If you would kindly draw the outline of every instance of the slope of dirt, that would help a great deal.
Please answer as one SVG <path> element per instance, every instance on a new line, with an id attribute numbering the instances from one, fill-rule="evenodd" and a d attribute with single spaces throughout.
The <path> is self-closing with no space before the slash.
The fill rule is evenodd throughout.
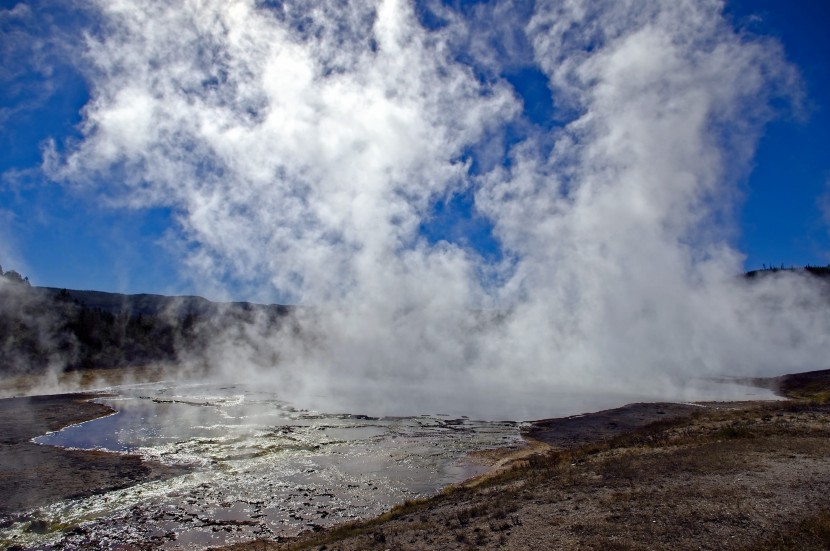
<path id="1" fill-rule="evenodd" d="M 533 422 L 522 434 L 527 438 L 545 443 L 555 448 L 572 448 L 584 445 L 608 440 L 659 421 L 670 421 L 687 417 L 700 412 L 702 406 L 694 404 L 660 403 L 635 403 L 618 408 L 562 418 L 546 419 Z"/>
<path id="2" fill-rule="evenodd" d="M 477 481 L 449 489 L 434 498 L 404 504 L 377 519 L 340 526 L 321 533 L 310 533 L 290 541 L 260 541 L 226 548 L 240 550 L 326 549 L 330 550 L 507 549 L 608 549 L 612 550 L 677 549 L 830 549 L 830 407 L 823 398 L 830 383 L 821 374 L 787 378 L 787 392 L 804 398 L 796 401 L 684 405 L 672 404 L 636 404 L 595 414 L 536 422 L 525 433 L 536 445 L 512 462 L 502 456 L 498 462 L 511 468 Z"/>

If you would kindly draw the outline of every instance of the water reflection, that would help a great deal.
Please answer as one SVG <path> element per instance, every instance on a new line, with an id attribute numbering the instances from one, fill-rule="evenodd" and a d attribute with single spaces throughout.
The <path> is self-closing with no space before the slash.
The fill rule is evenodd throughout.
<path id="1" fill-rule="evenodd" d="M 163 462 L 196 466 L 194 473 L 173 480 L 139 485 L 100 496 L 53 505 L 47 511 L 54 522 L 66 525 L 89 519 L 82 534 L 53 534 L 55 548 L 81 546 L 88 540 L 112 546 L 134 543 L 165 536 L 156 542 L 158 548 L 199 548 L 260 537 L 292 535 L 315 526 L 326 526 L 343 520 L 375 515 L 408 498 L 431 493 L 448 484 L 469 478 L 482 468 L 463 459 L 472 450 L 509 444 L 518 439 L 518 425 L 508 422 L 482 422 L 445 416 L 379 418 L 298 410 L 275 395 L 244 387 L 157 384 L 110 389 L 115 395 L 101 400 L 118 411 L 114 415 L 70 427 L 35 439 L 40 444 L 135 453 Z"/>

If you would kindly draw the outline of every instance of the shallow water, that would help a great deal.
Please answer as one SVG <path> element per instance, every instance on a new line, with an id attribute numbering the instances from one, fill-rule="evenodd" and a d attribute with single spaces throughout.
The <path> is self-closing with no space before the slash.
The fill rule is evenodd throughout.
<path id="1" fill-rule="evenodd" d="M 433 494 L 442 487 L 476 475 L 484 469 L 464 457 L 473 450 L 514 444 L 519 438 L 519 423 L 476 421 L 457 415 L 427 415 L 404 417 L 373 417 L 298 409 L 277 392 L 242 386 L 167 382 L 105 388 L 112 395 L 99 400 L 118 411 L 112 415 L 70 427 L 35 439 L 39 444 L 139 454 L 148 459 L 193 468 L 191 473 L 164 481 L 149 482 L 87 498 L 59 502 L 21 516 L 43 520 L 50 528 L 44 535 L 26 531 L 29 521 L 0 526 L 0 547 L 4 540 L 40 549 L 123 549 L 135 544 L 161 549 L 197 549 L 259 538 L 275 539 L 349 520 L 375 516 L 406 499 Z M 697 381 L 691 390 L 668 396 L 567 393 L 553 397 L 547 392 L 520 396 L 522 409 L 504 399 L 505 389 L 493 389 L 492 395 L 476 393 L 476 405 L 488 404 L 487 413 L 500 416 L 499 407 L 522 418 L 552 417 L 616 407 L 635 401 L 707 399 L 770 399 L 771 392 L 720 381 Z M 348 397 L 352 400 L 341 403 L 329 396 L 320 397 L 320 402 L 339 409 L 371 411 L 388 410 L 388 405 Z M 461 396 L 436 396 L 436 405 L 451 406 L 470 411 Z"/>
<path id="2" fill-rule="evenodd" d="M 194 472 L 166 481 L 146 483 L 92 497 L 58 503 L 37 512 L 36 516 L 63 530 L 44 534 L 25 533 L 22 525 L 0 529 L 2 540 L 16 535 L 15 541 L 44 548 L 69 549 L 93 544 L 98 548 L 116 548 L 121 545 L 140 542 L 167 549 L 195 549 L 263 537 L 289 536 L 346 520 L 374 516 L 407 499 L 435 493 L 438 489 L 479 473 L 482 468 L 464 459 L 469 451 L 514 443 L 519 437 L 517 423 L 476 421 L 442 415 L 379 418 L 298 410 L 277 395 L 239 386 L 156 383 L 107 389 L 115 395 L 100 400 L 118 411 L 113 415 L 66 428 L 35 439 L 40 444 L 138 454 L 160 462 L 194 466 Z"/>

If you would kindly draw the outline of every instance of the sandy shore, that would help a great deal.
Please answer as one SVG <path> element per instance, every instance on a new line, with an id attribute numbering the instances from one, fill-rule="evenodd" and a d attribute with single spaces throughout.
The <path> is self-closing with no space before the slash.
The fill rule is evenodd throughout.
<path id="1" fill-rule="evenodd" d="M 113 410 L 106 406 L 89 401 L 99 395 L 95 394 L 59 394 L 54 395 L 0 399 L 0 496 L 0 523 L 10 523 L 24 511 L 43 506 L 65 499 L 88 496 L 146 481 L 174 476 L 183 473 L 182 469 L 144 461 L 139 456 L 91 451 L 70 450 L 31 443 L 32 438 L 67 426 L 111 414 Z"/>

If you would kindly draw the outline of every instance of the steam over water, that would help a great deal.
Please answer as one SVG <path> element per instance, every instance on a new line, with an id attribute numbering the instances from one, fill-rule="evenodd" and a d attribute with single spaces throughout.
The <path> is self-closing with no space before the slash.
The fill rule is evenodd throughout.
<path id="1" fill-rule="evenodd" d="M 147 483 L 97 496 L 55 504 L 40 511 L 39 516 L 63 525 L 92 520 L 79 535 L 18 533 L 20 538 L 50 543 L 57 548 L 71 548 L 85 541 L 100 541 L 104 547 L 117 542 L 155 542 L 159 547 L 196 548 L 259 537 L 275 538 L 350 519 L 375 515 L 408 498 L 433 494 L 437 489 L 479 473 L 482 468 L 463 458 L 469 451 L 513 443 L 518 437 L 518 425 L 512 422 L 482 422 L 445 415 L 375 418 L 359 415 L 320 413 L 296 409 L 278 395 L 244 387 L 165 383 L 115 388 L 116 397 L 102 399 L 119 413 L 37 438 L 39 444 L 135 453 L 160 462 L 194 466 L 194 472 L 168 481 Z M 4 529 L 3 537 L 13 535 L 16 528 Z"/>
<path id="2" fill-rule="evenodd" d="M 441 2 L 292 0 L 281 2 L 207 0 L 194 3 L 93 0 L 85 4 L 90 24 L 68 50 L 90 86 L 76 137 L 44 144 L 42 173 L 79 197 L 107 208 L 169 213 L 169 225 L 161 239 L 184 282 L 211 299 L 240 299 L 302 306 L 284 332 L 256 323 L 215 336 L 197 365 L 311 400 L 356 388 L 385 411 L 414 411 L 440 392 L 494 418 L 506 410 L 493 388 L 514 396 L 511 417 L 523 416 L 524 396 L 545 392 L 561 397 L 597 395 L 662 398 L 682 395 L 707 377 L 772 375 L 817 369 L 830 350 L 830 314 L 816 299 L 824 292 L 810 279 L 787 273 L 750 284 L 740 278 L 743 260 L 734 231 L 742 188 L 765 124 L 783 113 L 799 114 L 803 92 L 798 72 L 777 41 L 735 26 L 720 0 L 567 1 L 494 1 L 456 9 Z M 534 74 L 549 108 L 537 110 L 506 75 Z"/>
<path id="3" fill-rule="evenodd" d="M 102 517 L 93 532 L 104 541 L 128 525 L 132 538 L 180 533 L 177 543 L 294 532 L 357 514 L 366 515 L 469 474 L 456 462 L 466 451 L 515 439 L 516 426 L 461 418 L 527 419 L 588 411 L 640 400 L 686 400 L 746 397 L 746 389 L 711 383 L 716 378 L 769 376 L 828 367 L 830 332 L 827 285 L 798 273 L 746 279 L 734 229 L 743 184 L 765 125 L 783 112 L 799 113 L 803 92 L 798 73 L 777 41 L 735 26 L 721 0 L 584 0 L 521 2 L 495 0 L 455 9 L 445 2 L 394 0 L 204 0 L 193 2 L 89 0 L 82 5 L 88 26 L 68 29 L 53 46 L 83 73 L 90 93 L 73 136 L 44 142 L 37 174 L 98 209 L 162 213 L 166 226 L 159 239 L 185 286 L 213 299 L 297 305 L 285 323 L 275 326 L 252 311 L 246 323 L 221 328 L 199 350 L 181 350 L 175 370 L 246 382 L 250 387 L 160 386 L 121 388 L 111 402 L 121 413 L 46 437 L 41 442 L 135 452 L 163 461 L 197 465 L 195 474 L 49 509 L 56 518 Z M 534 110 L 507 75 L 535 74 L 549 109 Z"/>
<path id="4" fill-rule="evenodd" d="M 431 495 L 441 488 L 483 472 L 484 467 L 466 455 L 472 451 L 514 444 L 519 440 L 520 423 L 513 421 L 477 421 L 469 417 L 440 413 L 401 417 L 375 417 L 332 409 L 327 413 L 297 408 L 278 393 L 240 385 L 164 382 L 113 387 L 99 401 L 113 407 L 117 413 L 35 438 L 35 443 L 80 449 L 139 454 L 146 459 L 193 468 L 190 473 L 168 480 L 148 482 L 91 497 L 66 500 L 35 511 L 22 512 L 21 519 L 44 519 L 53 529 L 44 534 L 26 530 L 29 522 L 22 520 L 0 528 L 0 539 L 52 549 L 73 549 L 86 544 L 106 547 L 132 543 L 151 544 L 160 548 L 195 549 L 261 537 L 274 539 L 352 519 L 374 516 L 409 498 Z M 619 406 L 606 394 L 601 397 L 574 396 L 569 400 L 547 398 L 536 405 L 538 410 L 560 414 L 585 412 L 585 403 Z M 711 383 L 711 397 L 766 398 L 770 393 L 736 385 Z M 452 408 L 444 395 L 435 399 Z M 58 527 L 80 526 L 66 533 Z M 336 403 L 329 397 L 320 397 L 324 403 Z"/>

